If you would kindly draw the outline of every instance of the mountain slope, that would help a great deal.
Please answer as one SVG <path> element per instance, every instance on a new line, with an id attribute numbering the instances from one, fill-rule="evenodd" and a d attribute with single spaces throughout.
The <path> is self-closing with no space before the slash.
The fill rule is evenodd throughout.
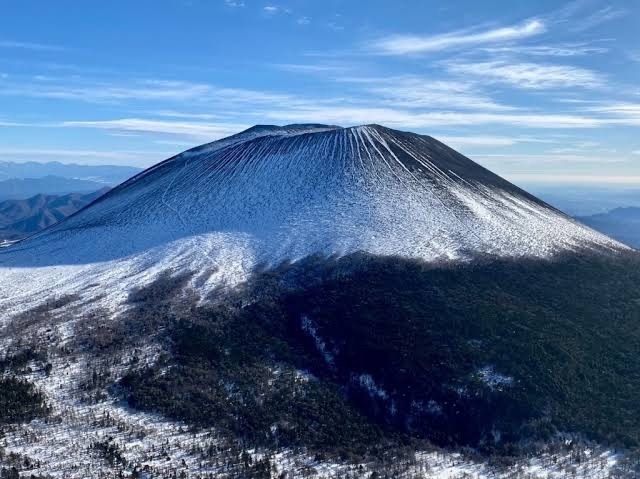
<path id="1" fill-rule="evenodd" d="M 204 290 L 242 281 L 256 265 L 299 259 L 310 254 L 348 254 L 356 251 L 435 260 L 470 259 L 484 255 L 545 257 L 568 250 L 624 248 L 617 243 L 585 227 L 432 138 L 375 126 L 343 128 L 318 125 L 294 125 L 287 127 L 258 126 L 234 136 L 180 154 L 149 169 L 110 191 L 87 209 L 0 254 L 0 283 L 22 285 L 10 293 L 0 290 L 0 304 L 8 308 L 9 297 L 17 305 L 31 298 L 36 290 L 45 298 L 54 284 L 56 295 L 77 290 L 79 285 L 94 281 L 104 285 L 106 291 L 124 300 L 127 289 L 148 282 L 167 268 L 208 271 L 211 275 L 198 280 Z"/>
<path id="2" fill-rule="evenodd" d="M 92 193 L 87 194 L 73 193 L 65 195 L 49 195 L 39 194 L 26 200 L 7 200 L 0 202 L 0 239 L 7 240 L 14 240 L 19 239 L 46 228 L 58 222 L 79 210 L 107 192 L 110 189 L 106 187 Z"/>
<path id="3" fill-rule="evenodd" d="M 623 208 L 617 208 L 605 213 L 588 216 L 577 217 L 578 220 L 594 229 L 599 231 L 633 247 L 640 248 L 640 208 L 634 207 L 627 207 Z"/>

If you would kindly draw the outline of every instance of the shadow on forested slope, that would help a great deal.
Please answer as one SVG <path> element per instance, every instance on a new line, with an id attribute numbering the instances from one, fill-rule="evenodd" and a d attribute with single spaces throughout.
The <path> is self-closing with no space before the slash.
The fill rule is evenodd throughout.
<path id="1" fill-rule="evenodd" d="M 324 453 L 369 454 L 388 445 L 426 439 L 440 445 L 470 446 L 486 452 L 518 453 L 528 440 L 543 440 L 562 430 L 611 444 L 637 447 L 640 443 L 640 289 L 640 258 L 634 254 L 603 256 L 564 257 L 554 261 L 524 260 L 491 260 L 471 265 L 433 265 L 411 260 L 360 255 L 338 258 L 315 257 L 256 273 L 248 283 L 234 292 L 215 296 L 210 303 L 198 304 L 194 295 L 179 295 L 186 278 L 166 275 L 150 287 L 131 294 L 134 306 L 121 323 L 127 330 L 120 341 L 135 341 L 136 334 L 158 334 L 171 352 L 151 367 L 133 369 L 120 383 L 131 406 L 160 413 L 199 426 L 215 426 L 254 445 L 304 447 Z"/>

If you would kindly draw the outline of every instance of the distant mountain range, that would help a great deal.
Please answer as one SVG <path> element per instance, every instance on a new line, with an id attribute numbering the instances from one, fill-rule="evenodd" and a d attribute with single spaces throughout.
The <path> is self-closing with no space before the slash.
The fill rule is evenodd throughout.
<path id="1" fill-rule="evenodd" d="M 38 195 L 65 195 L 71 193 L 76 193 L 87 194 L 111 186 L 91 180 L 73 179 L 54 176 L 47 176 L 40 178 L 12 178 L 0 182 L 0 201 L 9 200 L 23 200 Z"/>
<path id="2" fill-rule="evenodd" d="M 114 186 L 121 183 L 140 172 L 139 168 L 127 166 L 66 164 L 58 162 L 41 163 L 32 161 L 23 163 L 4 161 L 0 163 L 0 242 L 18 240 L 58 222 L 82 208 Z"/>
<path id="3" fill-rule="evenodd" d="M 605 213 L 588 216 L 578 217 L 577 219 L 587 225 L 597 230 L 631 246 L 636 248 L 640 248 L 640 207 L 626 207 L 624 208 L 617 208 Z"/>
<path id="4" fill-rule="evenodd" d="M 54 224 L 74 213 L 108 191 L 108 186 L 88 194 L 74 193 L 63 195 L 51 195 L 39 194 L 25 200 L 7 200 L 0 202 L 0 240 L 6 240 L 13 241 L 27 236 Z"/>
<path id="5" fill-rule="evenodd" d="M 640 207 L 640 188 L 620 185 L 584 185 L 562 184 L 529 184 L 525 182 L 517 184 L 519 186 L 569 215 L 575 217 L 585 217 L 608 212 L 619 207 Z"/>
<path id="6" fill-rule="evenodd" d="M 73 179 L 87 180 L 102 184 L 102 186 L 107 185 L 113 186 L 122 182 L 141 171 L 141 169 L 129 166 L 107 165 L 93 165 L 65 164 L 58 162 L 51 162 L 41 163 L 32 161 L 23 163 L 15 162 L 0 162 L 0 181 L 15 178 L 42 178 L 52 176 Z"/>
<path id="7" fill-rule="evenodd" d="M 43 163 L 33 162 L 20 163 L 12 162 L 0 162 L 0 201 L 12 199 L 24 200 L 37 195 L 66 195 L 72 193 L 80 193 L 85 194 L 94 192 L 106 187 L 112 187 L 123 182 L 141 171 L 139 168 L 127 166 L 103 165 L 89 165 L 67 164 L 56 162 Z"/>

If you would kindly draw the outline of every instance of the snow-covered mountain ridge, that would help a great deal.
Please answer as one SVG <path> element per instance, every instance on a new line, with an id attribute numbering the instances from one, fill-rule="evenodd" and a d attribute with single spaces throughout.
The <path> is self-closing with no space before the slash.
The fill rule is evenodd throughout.
<path id="1" fill-rule="evenodd" d="M 203 290 L 242 281 L 256 265 L 299 259 L 312 254 L 348 254 L 356 251 L 433 260 L 471 259 L 481 254 L 508 257 L 548 257 L 557 253 L 585 249 L 623 249 L 622 245 L 580 224 L 432 138 L 373 125 L 348 128 L 320 125 L 292 125 L 285 127 L 257 126 L 239 134 L 187 151 L 142 172 L 66 220 L 0 253 L 0 307 L 9 312 L 48 297 L 67 293 L 108 294 L 113 305 L 132 287 L 147 283 L 166 269 L 198 271 L 194 282 Z M 98 292 L 87 287 L 93 284 L 101 285 Z"/>

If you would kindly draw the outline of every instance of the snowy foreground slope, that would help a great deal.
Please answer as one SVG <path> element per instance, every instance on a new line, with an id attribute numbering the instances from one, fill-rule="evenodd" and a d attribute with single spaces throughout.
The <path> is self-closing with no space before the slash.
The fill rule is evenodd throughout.
<path id="1" fill-rule="evenodd" d="M 566 250 L 623 248 L 620 244 L 581 225 L 432 138 L 373 125 L 348 128 L 314 125 L 294 125 L 287 127 L 257 126 L 237 135 L 184 152 L 141 173 L 62 223 L 0 252 L 0 310 L 15 311 L 54 295 L 79 292 L 88 297 L 107 294 L 110 305 L 117 304 L 131 287 L 147 283 L 168 268 L 201 272 L 194 282 L 202 290 L 239 282 L 257 265 L 298 259 L 313 253 L 344 254 L 357 251 L 427 259 L 469 259 L 479 255 L 547 257 Z M 100 290 L 91 291 L 91 284 L 101 284 Z"/>

